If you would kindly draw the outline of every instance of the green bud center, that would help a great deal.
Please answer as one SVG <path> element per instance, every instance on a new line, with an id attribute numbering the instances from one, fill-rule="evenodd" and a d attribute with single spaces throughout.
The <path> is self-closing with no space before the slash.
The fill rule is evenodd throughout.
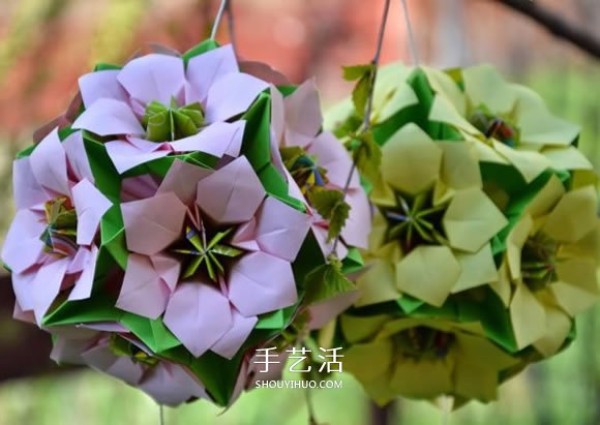
<path id="1" fill-rule="evenodd" d="M 157 142 L 172 141 L 195 135 L 199 132 L 204 122 L 204 116 L 202 108 L 198 102 L 183 106 L 178 106 L 176 101 L 173 97 L 169 106 L 156 101 L 149 103 L 146 108 L 142 123 L 146 131 L 146 138 L 151 141 Z"/>

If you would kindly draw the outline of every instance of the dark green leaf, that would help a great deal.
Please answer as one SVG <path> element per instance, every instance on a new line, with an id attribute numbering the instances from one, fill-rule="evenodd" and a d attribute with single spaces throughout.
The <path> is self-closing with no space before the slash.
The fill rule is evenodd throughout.
<path id="1" fill-rule="evenodd" d="M 344 193 L 338 190 L 333 190 L 316 187 L 308 193 L 308 199 L 311 204 L 323 218 L 329 221 L 328 240 L 335 238 L 340 234 L 349 215 L 350 207 L 345 201 Z"/>
<path id="2" fill-rule="evenodd" d="M 380 147 L 375 141 L 371 132 L 369 131 L 355 138 L 354 141 L 358 143 L 353 152 L 354 162 L 361 175 L 372 181 L 376 181 L 379 173 L 382 155 Z"/>

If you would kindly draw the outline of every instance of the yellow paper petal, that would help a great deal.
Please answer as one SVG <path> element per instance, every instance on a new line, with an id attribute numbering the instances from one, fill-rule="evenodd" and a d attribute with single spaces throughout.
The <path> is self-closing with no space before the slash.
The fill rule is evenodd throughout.
<path id="1" fill-rule="evenodd" d="M 422 192 L 432 186 L 439 176 L 443 151 L 416 125 L 411 123 L 404 126 L 394 134 L 382 148 L 382 172 L 384 180 L 391 186 L 401 191 L 411 194 Z"/>
<path id="2" fill-rule="evenodd" d="M 475 253 L 459 253 L 455 255 L 460 265 L 461 273 L 456 283 L 451 292 L 454 293 L 462 291 L 493 282 L 498 280 L 498 272 L 495 265 L 490 243 L 488 243 Z"/>
<path id="3" fill-rule="evenodd" d="M 377 259 L 370 263 L 366 272 L 357 279 L 357 286 L 361 294 L 359 298 L 355 303 L 356 306 L 362 306 L 395 300 L 400 296 L 395 285 L 396 279 L 393 264 L 385 260 L 381 260 Z"/>
<path id="4" fill-rule="evenodd" d="M 538 217 L 547 214 L 552 209 L 565 193 L 564 187 L 560 181 L 556 176 L 552 175 L 546 184 L 527 206 L 526 211 L 530 213 L 532 217 Z"/>
<path id="5" fill-rule="evenodd" d="M 465 91 L 473 107 L 484 105 L 494 114 L 500 114 L 507 113 L 512 110 L 516 97 L 515 93 L 495 68 L 488 64 L 472 67 L 463 70 L 462 73 L 465 87 Z"/>
<path id="6" fill-rule="evenodd" d="M 450 356 L 445 358 L 437 360 L 425 361 L 404 358 L 396 361 L 395 368 L 390 381 L 390 388 L 396 393 L 405 397 L 422 399 L 432 398 L 444 394 L 448 394 L 452 392 L 452 380 L 453 362 Z"/>
<path id="7" fill-rule="evenodd" d="M 456 393 L 467 398 L 475 398 L 485 402 L 497 399 L 498 376 L 499 372 L 517 364 L 518 360 L 506 354 L 483 338 L 462 334 L 456 334 L 456 350 L 453 354 L 456 360 L 456 364 L 454 377 Z"/>
<path id="8" fill-rule="evenodd" d="M 344 352 L 343 366 L 344 370 L 350 372 L 361 381 L 370 381 L 380 376 L 389 376 L 389 372 L 393 357 L 393 346 L 391 340 L 387 339 L 365 344 L 358 344 L 354 345 Z"/>
<path id="9" fill-rule="evenodd" d="M 464 136 L 467 141 L 474 149 L 480 162 L 486 162 L 502 164 L 509 164 L 510 162 L 485 142 L 478 139 L 472 136 L 466 135 Z"/>
<path id="10" fill-rule="evenodd" d="M 451 142 L 438 142 L 438 146 L 443 150 L 443 154 L 441 178 L 446 184 L 454 189 L 464 189 L 472 187 L 482 187 L 481 177 L 476 154 L 467 143 Z"/>
<path id="11" fill-rule="evenodd" d="M 442 246 L 419 246 L 412 251 L 403 259 L 398 262 L 396 268 L 396 283 L 398 290 L 418 298 L 434 306 L 440 306 L 444 303 L 460 274 L 460 267 L 449 248 Z"/>
<path id="12" fill-rule="evenodd" d="M 436 94 L 430 111 L 429 120 L 436 122 L 440 122 L 449 124 L 466 133 L 472 135 L 481 135 L 481 132 L 468 121 L 456 109 L 449 100 L 442 96 Z"/>
<path id="13" fill-rule="evenodd" d="M 503 155 L 508 161 L 514 165 L 521 174 L 526 182 L 529 183 L 535 179 L 541 173 L 551 166 L 550 160 L 541 154 L 536 152 L 517 150 L 507 146 L 500 142 L 494 141 L 494 147 L 496 151 Z"/>
<path id="14" fill-rule="evenodd" d="M 551 284 L 550 289 L 559 305 L 565 309 L 567 313 L 573 316 L 591 307 L 598 299 L 599 290 L 596 275 L 597 265 L 595 261 L 591 259 L 581 258 L 573 258 L 566 261 L 560 261 L 556 266 L 558 281 Z"/>
<path id="15" fill-rule="evenodd" d="M 546 325 L 547 333 L 533 344 L 536 349 L 544 356 L 548 357 L 556 353 L 563 344 L 571 329 L 572 323 L 568 316 L 561 310 L 550 306 L 546 308 Z"/>
<path id="16" fill-rule="evenodd" d="M 463 190 L 457 191 L 443 218 L 444 229 L 452 247 L 475 253 L 509 222 L 482 190 L 475 188 Z"/>
<path id="17" fill-rule="evenodd" d="M 340 319 L 340 327 L 345 339 L 350 343 L 354 344 L 363 340 L 373 338 L 381 330 L 383 326 L 391 320 L 392 316 L 388 315 L 362 316 L 354 316 L 343 314 Z"/>
<path id="18" fill-rule="evenodd" d="M 542 99 L 534 92 L 526 87 L 514 85 L 514 90 L 518 97 L 516 105 L 517 119 L 517 125 L 520 130 L 520 138 L 523 143 L 530 143 L 550 145 L 569 145 L 575 140 L 580 130 L 578 126 L 554 116 L 548 110 Z"/>
<path id="19" fill-rule="evenodd" d="M 553 168 L 561 170 L 570 170 L 583 169 L 588 170 L 593 169 L 592 165 L 582 152 L 572 145 L 567 147 L 559 147 L 547 148 L 542 151 L 542 154 L 550 161 Z"/>
<path id="20" fill-rule="evenodd" d="M 517 287 L 510 306 L 510 310 L 511 322 L 513 327 L 518 348 L 521 349 L 543 337 L 546 333 L 546 315 L 544 306 L 539 301 L 524 284 L 520 283 Z"/>
<path id="21" fill-rule="evenodd" d="M 498 271 L 499 280 L 490 282 L 490 286 L 499 297 L 502 301 L 505 306 L 509 306 L 512 293 L 512 287 L 509 274 L 507 262 L 503 261 Z"/>
<path id="22" fill-rule="evenodd" d="M 516 280 L 521 277 L 521 259 L 522 249 L 532 230 L 533 226 L 533 221 L 530 215 L 526 214 L 522 218 L 511 230 L 507 238 L 506 245 L 506 254 L 508 270 L 512 279 Z"/>
<path id="23" fill-rule="evenodd" d="M 595 228 L 584 237 L 575 243 L 561 246 L 560 255 L 566 258 L 576 257 L 585 257 L 594 259 L 596 262 L 600 262 L 600 221 L 597 221 Z"/>
<path id="24" fill-rule="evenodd" d="M 597 197 L 595 189 L 591 186 L 586 186 L 572 191 L 565 194 L 560 200 L 548 217 L 544 226 L 544 231 L 551 237 L 562 242 L 574 242 L 582 238 L 596 227 L 597 223 L 596 209 L 597 205 Z"/>
<path id="25" fill-rule="evenodd" d="M 433 68 L 423 67 L 422 68 L 426 75 L 429 83 L 434 90 L 436 92 L 442 95 L 450 101 L 459 114 L 465 115 L 466 111 L 466 99 L 459 87 L 445 72 Z"/>

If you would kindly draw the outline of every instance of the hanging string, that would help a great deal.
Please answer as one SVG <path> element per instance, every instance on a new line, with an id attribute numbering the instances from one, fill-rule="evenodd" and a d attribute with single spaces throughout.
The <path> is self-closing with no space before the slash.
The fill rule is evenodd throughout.
<path id="1" fill-rule="evenodd" d="M 159 411 L 160 425 L 165 425 L 164 410 L 164 406 L 161 404 L 159 404 Z"/>
<path id="2" fill-rule="evenodd" d="M 215 39 L 217 31 L 223 16 L 228 1 L 226 0 L 221 0 L 221 2 L 211 31 L 210 39 L 213 40 Z"/>
<path id="3" fill-rule="evenodd" d="M 371 77 L 371 82 L 369 91 L 361 130 L 363 133 L 368 131 L 371 123 L 370 120 L 373 104 L 374 90 L 375 82 L 381 54 L 386 25 L 388 17 L 391 0 L 386 0 L 385 2 L 382 20 L 378 34 L 376 51 L 371 63 L 374 67 Z M 347 178 L 343 189 L 344 199 L 346 196 L 355 171 L 356 165 L 354 161 Z M 340 236 L 339 234 L 334 240 L 331 252 L 335 255 Z"/>
<path id="4" fill-rule="evenodd" d="M 408 42 L 411 55 L 414 66 L 418 67 L 420 62 L 420 61 L 413 31 L 407 2 L 407 0 L 401 0 L 403 10 L 403 14 L 408 37 Z"/>
<path id="5" fill-rule="evenodd" d="M 235 56 L 238 57 L 237 45 L 236 41 L 235 30 L 235 23 L 233 11 L 233 0 L 226 1 L 225 11 L 227 14 L 227 24 L 229 33 L 229 37 Z"/>

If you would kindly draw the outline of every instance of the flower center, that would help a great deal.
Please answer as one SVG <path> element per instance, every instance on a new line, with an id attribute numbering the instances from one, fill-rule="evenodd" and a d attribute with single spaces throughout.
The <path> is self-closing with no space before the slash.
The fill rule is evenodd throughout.
<path id="1" fill-rule="evenodd" d="M 521 256 L 522 271 L 523 281 L 531 290 L 535 291 L 543 289 L 551 283 L 557 280 L 556 267 L 556 259 L 558 248 L 558 243 L 544 234 L 540 232 L 529 238 L 524 245 Z"/>
<path id="2" fill-rule="evenodd" d="M 472 114 L 469 121 L 479 130 L 484 134 L 487 139 L 492 138 L 492 137 L 504 144 L 513 148 L 518 145 L 519 136 L 519 132 L 516 126 L 511 123 L 506 119 L 504 119 L 496 115 L 492 114 L 481 108 L 479 108 Z"/>
<path id="3" fill-rule="evenodd" d="M 176 101 L 173 97 L 169 106 L 156 101 L 149 103 L 146 108 L 142 123 L 146 130 L 146 136 L 148 140 L 156 142 L 172 141 L 191 136 L 198 133 L 204 121 L 204 115 L 200 103 L 194 103 L 184 106 L 178 106 Z"/>
<path id="4" fill-rule="evenodd" d="M 386 242 L 395 241 L 399 242 L 404 253 L 408 253 L 418 245 L 443 245 L 447 243 L 442 224 L 442 218 L 448 204 L 433 205 L 433 190 L 413 196 L 409 196 L 396 192 L 396 207 L 380 207 L 381 212 L 388 223 Z"/>
<path id="5" fill-rule="evenodd" d="M 325 169 L 317 165 L 315 158 L 307 153 L 305 149 L 297 146 L 291 147 L 283 147 L 279 149 L 285 166 L 301 190 L 305 195 L 316 187 L 324 187 L 328 182 Z"/>
<path id="6" fill-rule="evenodd" d="M 150 355 L 146 352 L 130 342 L 114 334 L 110 336 L 109 344 L 109 348 L 115 355 L 127 357 L 136 363 L 142 364 L 151 368 L 155 366 L 159 363 L 159 359 Z"/>
<path id="7" fill-rule="evenodd" d="M 40 238 L 44 243 L 46 252 L 54 254 L 60 257 L 65 257 L 74 255 L 78 248 L 76 240 L 77 220 L 77 214 L 70 200 L 66 197 L 59 197 L 45 203 L 45 214 L 47 226 Z"/>
<path id="8" fill-rule="evenodd" d="M 456 339 L 454 334 L 423 326 L 417 326 L 402 331 L 395 335 L 393 339 L 395 350 L 405 356 L 419 360 L 424 359 L 436 359 L 445 358 L 448 354 Z"/>
<path id="9" fill-rule="evenodd" d="M 200 274 L 206 276 L 214 282 L 217 282 L 219 275 L 224 276 L 226 263 L 242 255 L 244 251 L 230 245 L 228 241 L 234 228 L 211 232 L 204 224 L 194 225 L 191 220 L 187 220 L 184 229 L 185 233 L 181 239 L 171 246 L 170 252 L 182 258 L 182 266 L 181 279 L 189 278 Z"/>

